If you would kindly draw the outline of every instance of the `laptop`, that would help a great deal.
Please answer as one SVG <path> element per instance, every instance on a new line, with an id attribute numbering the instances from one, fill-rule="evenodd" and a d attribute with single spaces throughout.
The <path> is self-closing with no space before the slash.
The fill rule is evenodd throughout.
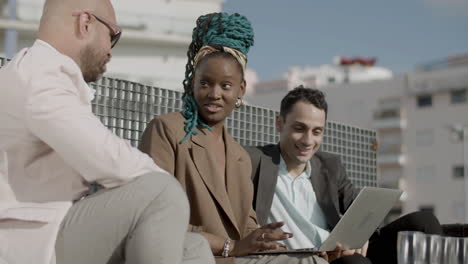
<path id="1" fill-rule="evenodd" d="M 286 250 L 263 252 L 259 252 L 255 254 L 268 254 L 315 253 L 319 251 L 333 251 L 336 247 L 337 243 L 341 244 L 344 250 L 351 249 L 357 249 L 362 247 L 381 223 L 385 217 L 402 194 L 401 190 L 372 187 L 364 187 L 358 195 L 332 231 L 329 236 L 322 244 L 319 248 L 309 248 Z"/>

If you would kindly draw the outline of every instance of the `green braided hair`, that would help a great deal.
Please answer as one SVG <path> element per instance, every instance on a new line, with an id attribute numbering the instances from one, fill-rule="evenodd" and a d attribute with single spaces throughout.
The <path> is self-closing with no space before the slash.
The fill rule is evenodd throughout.
<path id="1" fill-rule="evenodd" d="M 194 65 L 194 59 L 201 47 L 206 45 L 213 46 L 224 46 L 235 49 L 246 55 L 254 42 L 254 34 L 251 24 L 246 17 L 236 14 L 230 15 L 226 13 L 210 13 L 199 17 L 196 22 L 196 26 L 193 30 L 192 39 L 187 53 L 188 61 L 186 65 L 185 79 L 183 80 L 184 92 L 182 99 L 184 104 L 182 114 L 185 118 L 184 125 L 184 129 L 186 136 L 181 140 L 180 145 L 192 135 L 197 135 L 196 127 L 200 126 L 210 130 L 212 129 L 199 118 L 198 107 L 193 95 L 192 82 L 195 70 Z"/>

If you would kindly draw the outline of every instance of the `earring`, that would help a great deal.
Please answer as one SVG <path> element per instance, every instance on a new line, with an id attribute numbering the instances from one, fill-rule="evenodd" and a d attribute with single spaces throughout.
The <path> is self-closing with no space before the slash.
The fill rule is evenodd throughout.
<path id="1" fill-rule="evenodd" d="M 240 108 L 244 103 L 242 98 L 240 97 L 239 97 L 236 102 L 235 105 L 236 108 Z"/>

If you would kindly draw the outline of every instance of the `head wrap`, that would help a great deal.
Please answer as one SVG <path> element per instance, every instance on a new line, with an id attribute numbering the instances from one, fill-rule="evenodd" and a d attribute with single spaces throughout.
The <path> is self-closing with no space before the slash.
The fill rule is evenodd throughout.
<path id="1" fill-rule="evenodd" d="M 247 59 L 246 55 L 235 49 L 223 46 L 221 46 L 222 50 L 221 51 L 211 46 L 206 45 L 208 46 L 203 46 L 196 55 L 194 59 L 194 68 L 196 68 L 199 62 L 200 61 L 206 56 L 213 53 L 218 52 L 225 52 L 231 54 L 238 62 L 242 67 L 244 73 L 246 69 Z"/>
<path id="2" fill-rule="evenodd" d="M 198 107 L 193 95 L 192 87 L 191 86 L 195 69 L 199 62 L 208 55 L 217 52 L 226 52 L 232 55 L 239 63 L 242 67 L 243 71 L 245 72 L 247 61 L 247 54 L 254 41 L 254 34 L 251 24 L 247 18 L 238 14 L 230 15 L 226 13 L 213 13 L 201 16 L 197 20 L 197 26 L 193 29 L 192 40 L 187 54 L 188 60 L 184 82 L 184 94 L 182 98 L 184 103 L 182 113 L 186 120 L 184 128 L 186 135 L 180 143 L 182 143 L 192 135 L 197 135 L 196 127 L 200 126 L 208 129 L 212 129 L 200 119 L 198 113 Z"/>

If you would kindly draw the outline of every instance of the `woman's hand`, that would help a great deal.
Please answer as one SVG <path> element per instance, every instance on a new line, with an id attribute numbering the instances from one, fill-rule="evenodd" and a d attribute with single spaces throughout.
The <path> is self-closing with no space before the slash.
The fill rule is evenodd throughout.
<path id="1" fill-rule="evenodd" d="M 232 241 L 231 248 L 232 250 L 229 255 L 232 256 L 244 256 L 256 252 L 270 250 L 279 250 L 285 247 L 276 241 L 285 240 L 292 237 L 291 233 L 284 232 L 279 228 L 284 225 L 284 222 L 278 222 L 276 223 L 272 223 L 255 230 L 242 240 Z"/>

